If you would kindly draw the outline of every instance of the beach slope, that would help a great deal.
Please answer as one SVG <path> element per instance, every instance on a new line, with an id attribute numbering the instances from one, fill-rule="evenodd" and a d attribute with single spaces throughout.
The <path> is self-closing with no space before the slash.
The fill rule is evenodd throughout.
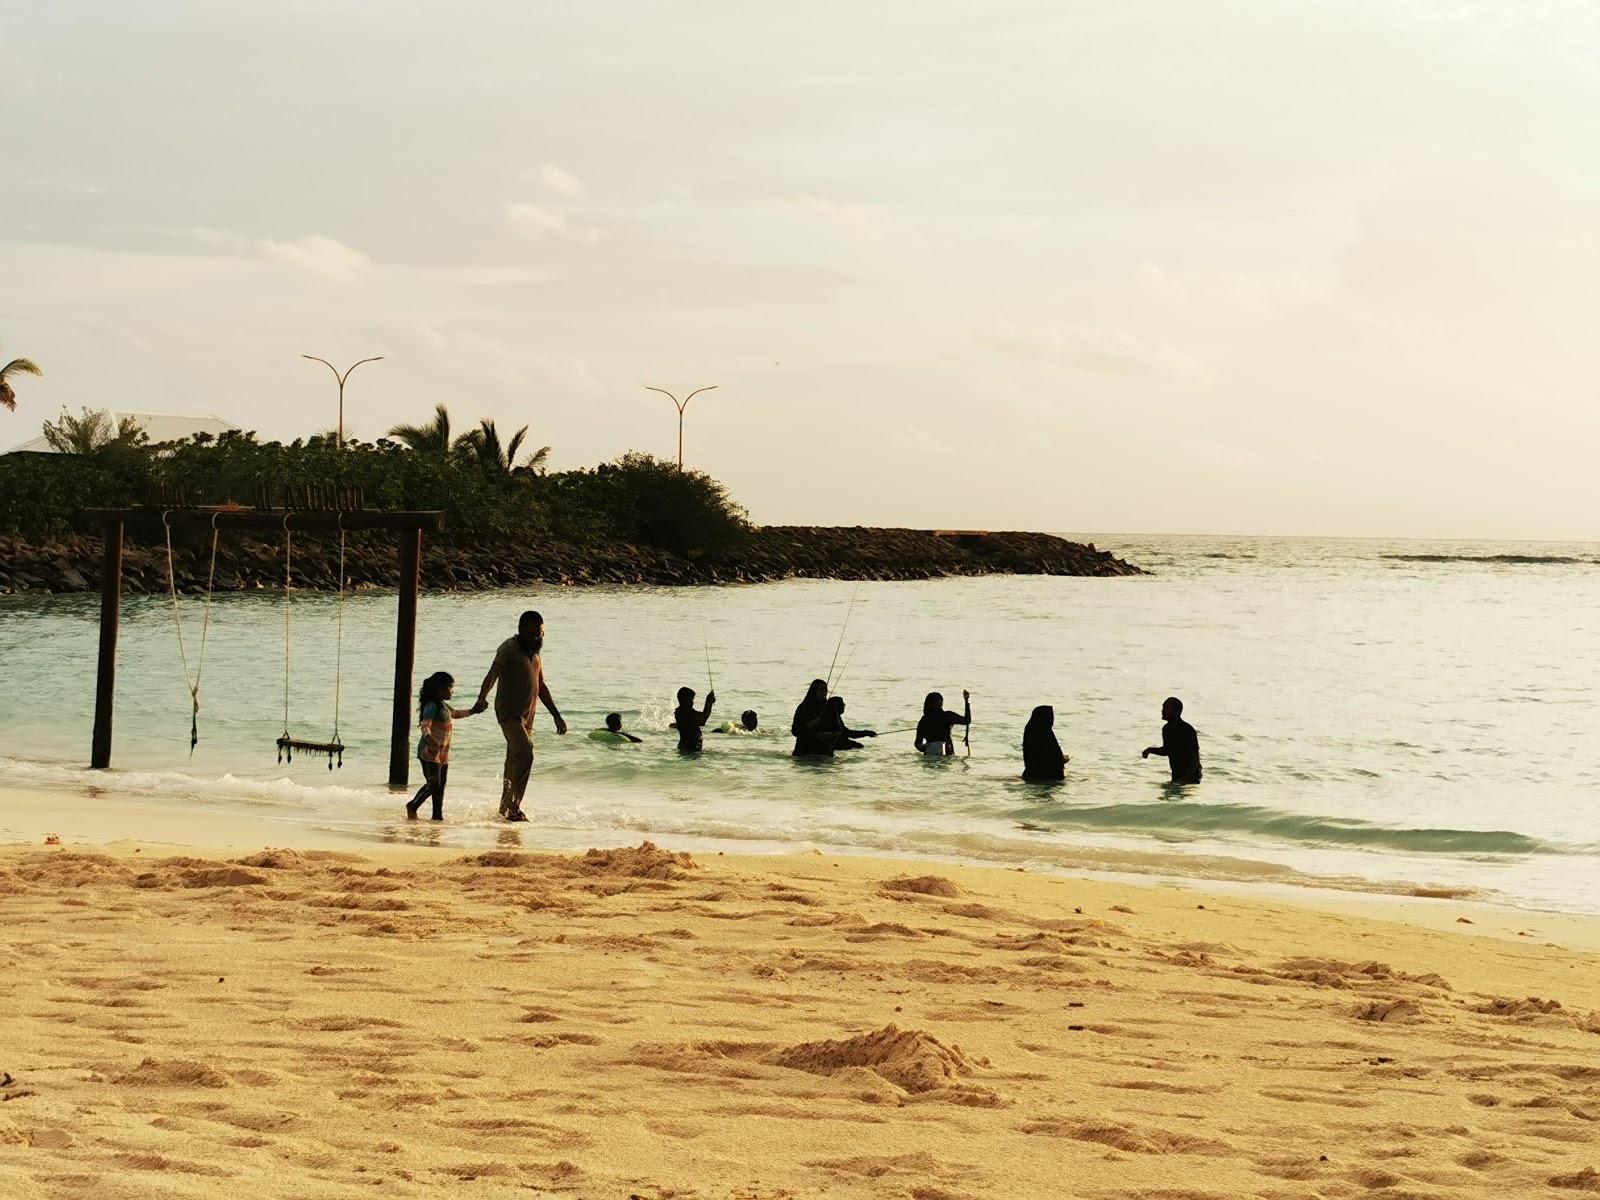
<path id="1" fill-rule="evenodd" d="M 0 849 L 6 991 L 0 1059 L 0 1194 L 22 1197 L 673 1197 L 1086 1197 L 1203 1200 L 1243 1197 L 1546 1197 L 1600 1193 L 1600 958 L 1545 918 L 1442 901 L 1451 929 L 1173 887 L 1137 887 L 992 870 L 821 856 L 695 859 L 648 846 L 560 857 L 522 852 L 280 850 L 182 853 L 121 843 L 105 849 L 31 846 Z"/>

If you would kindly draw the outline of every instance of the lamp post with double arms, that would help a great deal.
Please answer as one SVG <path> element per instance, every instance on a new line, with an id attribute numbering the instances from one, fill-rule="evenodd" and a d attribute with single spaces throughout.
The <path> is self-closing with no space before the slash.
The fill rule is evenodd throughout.
<path id="1" fill-rule="evenodd" d="M 697 395 L 710 390 L 716 390 L 718 385 L 711 385 L 697 389 L 689 394 L 680 402 L 671 392 L 664 389 L 647 385 L 647 390 L 655 391 L 668 396 L 673 402 L 677 409 L 678 415 L 678 464 L 681 471 L 683 467 L 683 424 L 684 412 L 689 402 Z"/>
<path id="2" fill-rule="evenodd" d="M 338 408 L 337 441 L 338 448 L 343 449 L 343 403 L 345 382 L 353 371 L 363 363 L 380 361 L 386 356 L 376 356 L 359 360 L 354 363 L 341 374 L 329 361 L 316 356 L 302 354 L 303 358 L 326 365 L 335 375 L 338 385 Z"/>

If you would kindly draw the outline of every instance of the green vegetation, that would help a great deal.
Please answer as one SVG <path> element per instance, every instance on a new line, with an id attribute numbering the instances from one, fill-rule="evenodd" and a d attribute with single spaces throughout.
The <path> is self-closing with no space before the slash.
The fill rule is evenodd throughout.
<path id="1" fill-rule="evenodd" d="M 369 508 L 446 510 L 450 538 L 464 542 L 508 539 L 524 544 L 550 540 L 577 543 L 626 542 L 687 554 L 724 550 L 748 533 L 747 515 L 716 480 L 636 452 L 594 468 L 552 473 L 541 470 L 550 447 L 517 461 L 527 434 L 525 427 L 503 443 L 492 419 L 452 440 L 448 412 L 441 404 L 431 424 L 401 428 L 375 443 L 347 440 L 341 451 L 331 434 L 285 443 L 259 441 L 252 432 L 200 435 L 183 442 L 151 445 L 139 431 L 115 425 L 106 413 L 66 414 L 46 428 L 47 439 L 65 454 L 0 455 L 0 532 L 45 536 L 69 531 L 79 510 L 143 503 L 153 487 L 165 487 L 197 504 L 254 504 L 262 486 L 281 504 L 283 496 L 302 484 L 360 487 Z"/>
<path id="2" fill-rule="evenodd" d="M 10 411 L 15 411 L 16 407 L 15 393 L 10 380 L 24 374 L 36 376 L 42 376 L 42 370 L 29 358 L 16 358 L 6 363 L 0 370 L 0 406 Z"/>

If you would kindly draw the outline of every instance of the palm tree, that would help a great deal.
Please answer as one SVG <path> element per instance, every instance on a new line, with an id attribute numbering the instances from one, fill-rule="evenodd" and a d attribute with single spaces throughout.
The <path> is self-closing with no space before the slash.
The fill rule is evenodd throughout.
<path id="1" fill-rule="evenodd" d="M 136 418 L 129 415 L 113 420 L 113 414 L 106 410 L 94 410 L 84 407 L 80 416 L 75 417 L 64 409 L 56 422 L 45 422 L 43 432 L 46 442 L 57 452 L 68 454 L 89 454 L 105 446 L 116 444 L 135 445 L 145 437 Z"/>
<path id="2" fill-rule="evenodd" d="M 434 420 L 426 425 L 398 425 L 389 430 L 389 435 L 415 451 L 440 458 L 446 458 L 452 449 L 450 416 L 446 404 L 440 403 L 436 407 Z"/>
<path id="3" fill-rule="evenodd" d="M 29 358 L 15 358 L 0 368 L 0 405 L 10 411 L 16 411 L 15 394 L 10 382 L 11 377 L 26 374 L 38 377 L 42 375 L 41 369 Z"/>
<path id="4" fill-rule="evenodd" d="M 492 418 L 482 418 L 478 427 L 461 436 L 456 443 L 457 449 L 480 464 L 486 470 L 494 473 L 509 474 L 516 466 L 516 459 L 529 430 L 526 425 L 516 432 L 503 447 L 495 422 Z M 546 445 L 533 453 L 522 466 L 521 470 L 535 470 L 545 465 L 552 448 Z"/>

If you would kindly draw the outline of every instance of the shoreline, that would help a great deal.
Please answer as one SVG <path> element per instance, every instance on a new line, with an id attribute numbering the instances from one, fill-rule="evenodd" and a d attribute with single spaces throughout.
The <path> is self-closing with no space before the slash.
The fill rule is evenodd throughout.
<path id="1" fill-rule="evenodd" d="M 797 855 L 816 855 L 913 871 L 953 869 L 1003 872 L 1140 889 L 1170 888 L 1331 912 L 1361 913 L 1443 931 L 1457 924 L 1523 930 L 1539 922 L 1578 930 L 1581 943 L 1600 951 L 1600 914 L 1515 904 L 1491 890 L 1344 876 L 1319 876 L 1261 859 L 1080 847 L 1072 861 L 1005 863 L 962 855 L 876 849 L 810 840 L 749 844 L 723 838 L 655 831 L 541 829 L 536 820 L 527 826 L 442 824 L 396 819 L 392 828 L 341 828 L 329 825 L 321 813 L 297 821 L 231 809 L 221 811 L 193 801 L 118 795 L 113 787 L 0 787 L 0 853 L 46 845 L 46 838 L 58 838 L 60 847 L 93 850 L 142 846 L 165 853 L 227 854 L 271 846 L 298 851 L 336 851 L 371 856 L 418 854 L 469 855 L 493 848 L 559 855 L 634 837 L 672 845 L 687 853 L 749 864 L 780 861 Z"/>
<path id="2" fill-rule="evenodd" d="M 740 546 L 719 552 L 680 554 L 652 546 L 610 542 L 572 543 L 536 540 L 527 545 L 452 541 L 449 529 L 423 546 L 422 583 L 424 590 L 468 592 L 541 584 L 560 586 L 704 586 L 779 582 L 797 578 L 857 581 L 905 581 L 967 576 L 1038 574 L 1077 577 L 1143 576 L 1143 570 L 1093 546 L 1044 533 L 1009 531 L 945 531 L 871 527 L 775 526 L 754 529 Z M 98 591 L 103 550 L 96 534 L 34 535 L 0 534 L 0 595 L 74 594 Z M 207 547 L 187 537 L 174 546 L 173 568 L 178 591 L 188 594 L 202 593 L 211 579 L 220 592 L 282 589 L 284 570 L 282 543 L 232 536 L 219 541 L 214 576 Z M 344 564 L 345 586 L 352 589 L 394 588 L 399 580 L 396 555 L 390 538 L 351 535 Z M 300 591 L 337 591 L 341 575 L 337 540 L 302 533 L 296 535 L 295 580 Z M 168 590 L 166 546 L 130 536 L 124 546 L 124 594 L 164 593 Z"/>
<path id="3" fill-rule="evenodd" d="M 469 1185 L 473 1195 L 1010 1200 L 1067 1193 L 1116 1200 L 1302 1195 L 1539 1196 L 1596 1186 L 1592 1124 L 1600 1101 L 1600 920 L 1449 927 L 1175 886 L 1137 886 L 1005 870 L 801 853 L 767 858 L 684 854 L 650 844 L 556 855 L 520 850 L 214 850 L 130 845 L 0 847 L 0 894 L 7 896 L 9 985 L 0 1178 L 9 1192 L 59 1200 L 91 1193 L 169 1197 L 347 1195 L 369 1186 L 403 1198 Z"/>

